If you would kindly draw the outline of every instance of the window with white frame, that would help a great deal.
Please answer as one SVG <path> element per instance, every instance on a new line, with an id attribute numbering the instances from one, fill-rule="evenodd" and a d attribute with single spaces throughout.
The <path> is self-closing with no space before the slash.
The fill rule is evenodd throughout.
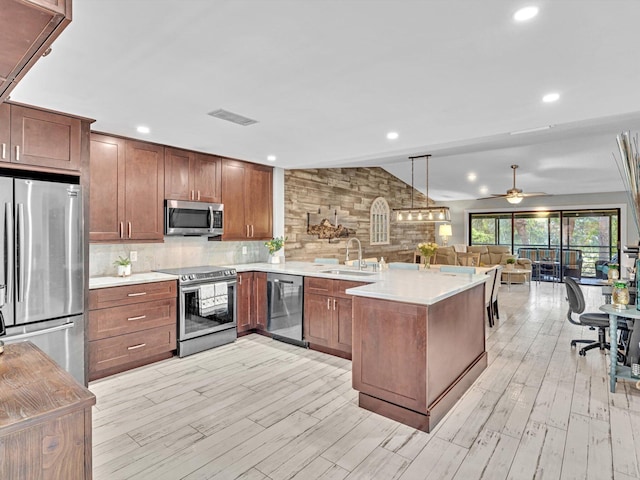
<path id="1" fill-rule="evenodd" d="M 387 201 L 382 197 L 377 197 L 372 203 L 370 211 L 370 245 L 382 245 L 390 243 L 389 234 L 390 236 L 390 210 Z"/>

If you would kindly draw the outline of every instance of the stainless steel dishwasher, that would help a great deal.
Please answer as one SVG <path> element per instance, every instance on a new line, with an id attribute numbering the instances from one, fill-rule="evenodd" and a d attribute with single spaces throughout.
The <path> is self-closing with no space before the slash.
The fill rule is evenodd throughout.
<path id="1" fill-rule="evenodd" d="M 303 339 L 302 323 L 303 319 L 303 277 L 295 275 L 267 273 L 267 290 L 268 308 L 267 329 L 274 339 L 306 347 L 309 345 Z"/>

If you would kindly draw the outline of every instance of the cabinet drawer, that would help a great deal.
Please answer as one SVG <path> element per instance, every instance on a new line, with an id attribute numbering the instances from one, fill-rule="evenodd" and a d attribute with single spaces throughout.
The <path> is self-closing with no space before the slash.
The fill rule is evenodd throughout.
<path id="1" fill-rule="evenodd" d="M 331 294 L 333 280 L 325 278 L 309 277 L 304 277 L 304 289 L 305 293 L 322 294 Z"/>
<path id="2" fill-rule="evenodd" d="M 158 300 L 168 298 L 177 298 L 177 281 L 163 281 L 150 283 L 106 288 L 91 290 L 89 298 L 89 308 L 92 310 L 104 308 Z"/>
<path id="3" fill-rule="evenodd" d="M 96 378 L 99 372 L 142 360 L 149 357 L 176 349 L 176 325 L 170 325 L 118 336 L 89 342 L 89 373 L 91 378 Z"/>
<path id="4" fill-rule="evenodd" d="M 351 295 L 346 294 L 345 291 L 350 288 L 357 287 L 363 285 L 367 283 L 342 280 L 333 280 L 333 295 L 347 298 L 351 298 Z"/>
<path id="5" fill-rule="evenodd" d="M 161 326 L 170 325 L 177 326 L 176 306 L 177 300 L 173 298 L 150 302 L 145 302 L 127 306 L 115 307 L 89 311 L 88 340 L 94 340 L 126 334 Z"/>

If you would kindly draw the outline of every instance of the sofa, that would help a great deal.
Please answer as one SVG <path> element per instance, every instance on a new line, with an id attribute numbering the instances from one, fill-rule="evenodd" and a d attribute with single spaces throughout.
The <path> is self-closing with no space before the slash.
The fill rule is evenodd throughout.
<path id="1" fill-rule="evenodd" d="M 491 266 L 500 264 L 505 266 L 507 258 L 516 258 L 516 263 L 513 268 L 520 269 L 532 270 L 532 263 L 530 259 L 524 258 L 519 258 L 512 254 L 508 246 L 494 245 L 479 245 L 475 246 L 467 246 L 466 251 L 472 253 L 480 253 L 480 266 Z M 459 263 L 454 246 L 447 246 L 438 248 L 432 260 L 433 264 L 439 264 L 454 265 Z M 511 274 L 511 283 L 525 283 L 525 274 Z M 507 282 L 507 276 L 503 272 L 502 281 Z"/>

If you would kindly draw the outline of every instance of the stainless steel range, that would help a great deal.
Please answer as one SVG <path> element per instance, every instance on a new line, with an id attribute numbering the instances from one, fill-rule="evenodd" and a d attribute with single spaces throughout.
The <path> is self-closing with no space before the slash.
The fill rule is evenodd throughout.
<path id="1" fill-rule="evenodd" d="M 236 281 L 237 275 L 235 269 L 206 266 L 172 269 L 164 269 L 155 271 L 179 276 L 178 318 L 177 353 L 182 357 L 235 341 L 237 337 L 236 322 Z"/>

